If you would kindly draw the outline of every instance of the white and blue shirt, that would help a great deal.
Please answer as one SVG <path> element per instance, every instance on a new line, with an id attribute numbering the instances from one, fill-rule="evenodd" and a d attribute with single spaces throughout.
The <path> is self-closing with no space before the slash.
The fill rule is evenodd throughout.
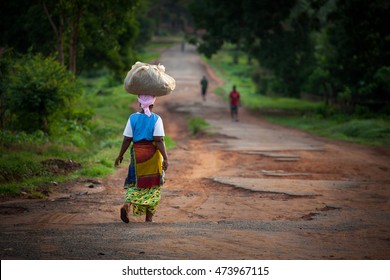
<path id="1" fill-rule="evenodd" d="M 131 115 L 130 116 L 126 125 L 123 135 L 127 137 L 132 137 L 134 143 L 144 140 L 150 141 L 154 140 L 153 136 L 165 136 L 163 124 L 161 117 L 154 113 L 149 117 L 145 114 L 138 112 Z"/>

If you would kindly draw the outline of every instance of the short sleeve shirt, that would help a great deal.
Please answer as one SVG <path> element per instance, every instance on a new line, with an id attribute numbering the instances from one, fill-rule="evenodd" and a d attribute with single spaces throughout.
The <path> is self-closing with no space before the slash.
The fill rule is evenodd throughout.
<path id="1" fill-rule="evenodd" d="M 239 102 L 240 96 L 239 92 L 235 91 L 233 91 L 229 94 L 231 105 L 233 106 L 237 106 Z"/>
<path id="2" fill-rule="evenodd" d="M 133 138 L 133 142 L 138 142 L 143 140 L 152 141 L 154 136 L 165 136 L 163 124 L 161 117 L 154 113 L 149 117 L 145 114 L 137 112 L 137 113 L 132 114 L 129 118 L 123 133 L 124 136 Z"/>

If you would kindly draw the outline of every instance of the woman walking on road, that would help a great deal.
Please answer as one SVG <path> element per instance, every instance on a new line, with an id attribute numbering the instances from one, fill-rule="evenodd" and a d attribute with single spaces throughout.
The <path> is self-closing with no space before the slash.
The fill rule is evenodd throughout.
<path id="1" fill-rule="evenodd" d="M 162 65 L 157 66 L 140 63 L 136 63 L 129 72 L 125 80 L 125 87 L 128 92 L 134 94 L 138 93 L 138 101 L 142 111 L 130 115 L 123 134 L 124 136 L 120 151 L 115 161 L 115 166 L 119 166 L 123 159 L 123 156 L 130 147 L 130 156 L 131 160 L 124 186 L 126 190 L 125 202 L 120 211 L 121 220 L 126 223 L 129 223 L 129 214 L 132 206 L 134 216 L 139 216 L 146 215 L 145 222 L 152 222 L 161 197 L 161 187 L 164 182 L 164 174 L 168 167 L 168 157 L 164 140 L 165 133 L 163 123 L 160 116 L 152 112 L 156 97 L 168 94 L 175 88 L 175 83 L 174 79 L 164 73 L 165 69 Z M 142 92 L 155 92 L 156 95 L 144 94 Z"/>
<path id="2" fill-rule="evenodd" d="M 137 216 L 146 215 L 145 222 L 152 222 L 152 220 L 161 197 L 160 188 L 164 181 L 163 176 L 168 167 L 168 158 L 164 141 L 164 131 L 162 119 L 156 114 L 151 112 L 156 96 L 141 95 L 137 98 L 143 111 L 132 114 L 129 119 L 123 134 L 124 136 L 121 149 L 114 165 L 117 166 L 122 162 L 124 154 L 130 146 L 130 152 L 131 162 L 129 166 L 128 175 L 125 181 L 125 187 L 127 190 L 125 199 L 125 203 L 121 209 L 121 218 L 123 222 L 128 223 L 129 219 L 128 215 L 131 204 L 133 207 L 133 215 Z"/>

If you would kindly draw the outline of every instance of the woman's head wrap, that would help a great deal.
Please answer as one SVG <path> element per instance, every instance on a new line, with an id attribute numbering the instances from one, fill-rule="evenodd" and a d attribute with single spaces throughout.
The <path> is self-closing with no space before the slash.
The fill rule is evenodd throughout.
<path id="1" fill-rule="evenodd" d="M 140 104 L 142 109 L 143 109 L 145 114 L 149 117 L 151 116 L 151 113 L 149 108 L 151 104 L 152 105 L 153 105 L 156 99 L 156 96 L 146 95 L 138 95 L 138 100 Z"/>

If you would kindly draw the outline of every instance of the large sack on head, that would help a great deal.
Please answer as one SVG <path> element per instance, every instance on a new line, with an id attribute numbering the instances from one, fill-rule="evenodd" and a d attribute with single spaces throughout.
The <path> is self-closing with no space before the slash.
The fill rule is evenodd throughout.
<path id="1" fill-rule="evenodd" d="M 131 94 L 140 95 L 145 95 L 162 96 L 170 94 L 174 90 L 176 85 L 175 81 L 172 77 L 165 73 L 165 67 L 162 65 L 152 65 L 145 63 L 138 62 L 133 65 L 131 69 L 128 73 L 124 81 L 124 86 L 126 91 Z"/>

